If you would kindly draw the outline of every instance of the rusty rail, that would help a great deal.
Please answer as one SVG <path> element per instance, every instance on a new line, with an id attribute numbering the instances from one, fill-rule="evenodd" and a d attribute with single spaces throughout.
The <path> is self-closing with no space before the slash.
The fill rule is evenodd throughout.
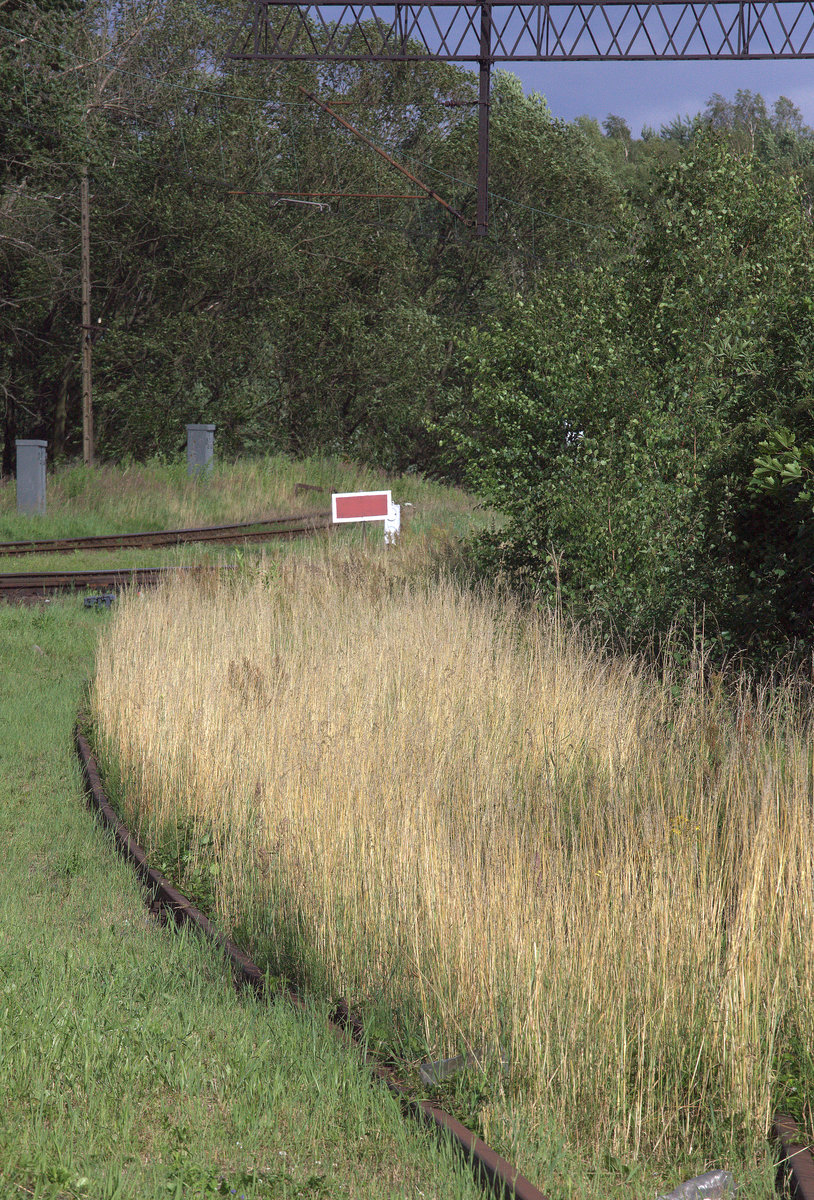
<path id="1" fill-rule="evenodd" d="M 75 743 L 81 766 L 89 804 L 113 835 L 118 850 L 135 868 L 152 901 L 166 911 L 176 923 L 190 923 L 222 950 L 231 963 L 238 984 L 251 987 L 261 995 L 267 990 L 266 978 L 254 962 L 212 924 L 209 919 L 148 862 L 145 852 L 112 808 L 104 792 L 96 762 L 90 748 L 85 720 L 79 716 L 75 730 Z M 373 1075 L 399 1099 L 412 1118 L 452 1138 L 470 1164 L 479 1180 L 497 1196 L 512 1197 L 516 1200 L 546 1200 L 544 1194 L 505 1159 L 488 1146 L 453 1116 L 431 1101 L 413 1099 L 391 1069 L 376 1063 L 372 1068 Z M 361 1031 L 345 1008 L 338 1011 L 338 1020 L 330 1022 L 332 1029 L 341 1039 L 360 1045 Z M 283 996 L 300 1010 L 305 1008 L 304 999 L 287 989 Z"/>
<path id="2" fill-rule="evenodd" d="M 36 598 L 64 591 L 78 591 L 98 588 L 107 589 L 120 589 L 130 586 L 154 586 L 174 572 L 204 572 L 222 570 L 221 566 L 215 564 L 198 566 L 144 567 L 89 571 L 55 571 L 0 574 L 0 600 L 12 600 Z"/>
<path id="3" fill-rule="evenodd" d="M 778 1183 L 790 1196 L 793 1200 L 814 1200 L 814 1161 L 810 1148 L 803 1141 L 795 1121 L 787 1114 L 776 1114 L 773 1124 L 773 1132 L 778 1142 L 780 1150 L 780 1160 L 778 1174 Z"/>
<path id="4" fill-rule="evenodd" d="M 196 542 L 227 544 L 268 540 L 279 537 L 296 537 L 330 527 L 330 511 L 320 511 L 315 513 L 302 513 L 280 517 L 221 525 L 118 534 L 81 536 L 55 539 L 25 540 L 0 543 L 0 556 L 13 556 L 40 553 L 67 553 L 80 550 L 96 550 L 161 547 Z"/>

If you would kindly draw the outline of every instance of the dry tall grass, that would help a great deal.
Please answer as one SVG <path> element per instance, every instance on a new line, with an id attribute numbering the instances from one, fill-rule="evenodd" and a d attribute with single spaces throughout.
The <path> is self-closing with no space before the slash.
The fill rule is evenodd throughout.
<path id="1" fill-rule="evenodd" d="M 792 1070 L 796 1045 L 814 1045 L 812 730 L 784 711 L 781 693 L 731 696 L 689 679 L 681 695 L 630 660 L 607 656 L 555 615 L 530 616 L 504 596 L 465 594 L 449 581 L 408 581 L 395 554 L 386 567 L 372 559 L 294 561 L 242 588 L 223 583 L 203 592 L 180 584 L 147 599 L 125 599 L 99 651 L 93 703 L 101 744 L 121 768 L 130 815 L 146 829 L 189 817 L 210 834 L 221 863 L 216 900 L 224 922 L 267 931 L 302 968 L 320 963 L 326 987 L 362 1006 L 380 1003 L 421 1025 L 428 1051 L 452 1054 L 466 1046 L 506 1054 L 511 1064 L 486 1115 L 488 1133 L 504 1145 L 539 1122 L 557 1125 L 581 1154 L 702 1163 L 712 1144 L 752 1153 L 768 1127 L 779 1072 Z"/>

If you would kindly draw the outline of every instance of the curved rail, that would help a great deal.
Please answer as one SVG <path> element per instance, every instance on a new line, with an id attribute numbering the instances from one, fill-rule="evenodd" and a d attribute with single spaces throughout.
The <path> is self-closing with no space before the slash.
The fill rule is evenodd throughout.
<path id="1" fill-rule="evenodd" d="M 91 751 L 84 722 L 80 716 L 75 729 L 75 743 L 86 785 L 89 804 L 94 809 L 105 826 L 111 830 L 118 850 L 133 865 L 154 902 L 166 911 L 177 924 L 187 922 L 194 925 L 230 959 L 238 984 L 249 986 L 262 995 L 268 987 L 264 974 L 236 945 L 217 930 L 207 917 L 154 868 L 149 865 L 145 852 L 112 808 L 103 790 L 97 764 Z M 516 1200 L 546 1200 L 544 1194 L 515 1168 L 456 1119 L 431 1101 L 413 1099 L 393 1072 L 377 1063 L 372 1069 L 374 1076 L 402 1101 L 408 1113 L 421 1123 L 429 1125 L 451 1137 L 471 1164 L 478 1177 L 495 1195 L 512 1197 Z M 340 1020 L 331 1022 L 332 1029 L 343 1040 L 358 1041 L 358 1033 L 346 1010 L 340 1012 Z M 304 1000 L 289 990 L 282 992 L 286 999 L 300 1009 L 305 1007 Z"/>
<path id="2" fill-rule="evenodd" d="M 209 919 L 148 862 L 145 852 L 112 808 L 103 790 L 97 765 L 89 745 L 84 719 L 80 715 L 75 728 L 75 744 L 87 790 L 88 803 L 96 812 L 103 824 L 112 831 L 118 850 L 134 867 L 148 891 L 152 902 L 168 913 L 177 924 L 187 922 L 194 925 L 223 952 L 230 962 L 238 984 L 251 987 L 260 995 L 268 989 L 267 979 L 254 962 L 212 924 Z M 399 1098 L 407 1112 L 417 1121 L 434 1127 L 452 1138 L 471 1165 L 480 1181 L 496 1195 L 521 1200 L 547 1200 L 540 1190 L 458 1120 L 431 1101 L 413 1099 L 392 1070 L 382 1064 L 371 1064 L 373 1075 Z M 792 1117 L 777 1113 L 771 1130 L 779 1146 L 778 1191 L 794 1200 L 814 1200 L 814 1159 Z M 361 1046 L 365 1031 L 341 1001 L 330 1026 L 340 1039 Z M 301 1010 L 305 1008 L 304 1000 L 291 990 L 275 991 Z"/>
<path id="3" fill-rule="evenodd" d="M 331 527 L 331 515 L 328 510 L 314 513 L 304 513 L 253 521 L 221 525 L 118 534 L 82 536 L 56 539 L 26 540 L 0 543 L 0 556 L 14 556 L 41 553 L 67 553 L 80 550 L 96 550 L 161 547 L 196 542 L 228 544 L 269 540 L 278 537 L 294 537 Z"/>

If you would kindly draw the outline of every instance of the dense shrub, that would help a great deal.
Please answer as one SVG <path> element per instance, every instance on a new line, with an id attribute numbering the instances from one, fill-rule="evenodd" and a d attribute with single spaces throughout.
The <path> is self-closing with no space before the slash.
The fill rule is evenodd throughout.
<path id="1" fill-rule="evenodd" d="M 773 175 L 753 156 L 737 153 L 718 135 L 698 137 L 681 161 L 659 170 L 636 243 L 623 265 L 570 276 L 528 302 L 518 297 L 510 311 L 468 340 L 464 362 L 466 383 L 445 424 L 450 452 L 468 461 L 469 482 L 508 516 L 508 527 L 480 548 L 487 560 L 546 593 L 558 592 L 579 610 L 599 615 L 638 635 L 704 620 L 726 647 L 747 645 L 765 651 L 809 639 L 814 600 L 814 526 L 810 506 L 799 502 L 805 480 L 794 469 L 777 485 L 763 487 L 755 464 L 779 429 L 805 447 L 814 432 L 814 287 L 812 225 L 800 202 L 794 179 Z"/>

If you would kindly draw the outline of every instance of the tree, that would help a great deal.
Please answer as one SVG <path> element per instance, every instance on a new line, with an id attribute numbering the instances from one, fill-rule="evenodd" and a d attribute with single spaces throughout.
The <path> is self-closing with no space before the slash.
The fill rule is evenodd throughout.
<path id="1" fill-rule="evenodd" d="M 456 451 L 471 460 L 470 481 L 509 517 L 509 526 L 485 549 L 509 571 L 552 595 L 555 588 L 580 611 L 600 616 L 642 637 L 677 620 L 687 628 L 705 611 L 726 645 L 778 646 L 809 639 L 814 591 L 810 567 L 814 550 L 811 525 L 788 519 L 794 498 L 756 498 L 752 482 L 755 459 L 769 430 L 791 428 L 801 445 L 811 441 L 814 356 L 812 233 L 792 181 L 771 173 L 756 155 L 738 156 L 721 136 L 709 134 L 694 141 L 677 165 L 662 166 L 635 248 L 625 265 L 568 279 L 530 303 L 520 301 L 485 333 L 473 335 L 466 352 L 470 389 L 447 423 Z"/>
<path id="2" fill-rule="evenodd" d="M 447 235 L 436 214 L 430 214 L 421 253 L 416 254 L 415 206 L 397 202 L 305 203 L 273 201 L 274 191 L 398 191 L 373 153 L 347 137 L 304 99 L 296 84 L 316 85 L 316 67 L 295 68 L 281 73 L 215 67 L 228 13 L 182 5 L 161 9 L 144 0 L 126 6 L 92 3 L 46 23 L 33 7 L 20 13 L 20 28 L 33 50 L 20 80 L 37 79 L 40 109 L 51 99 L 59 112 L 39 159 L 25 140 L 37 125 L 17 103 L 13 144 L 5 146 L 2 204 L 17 222 L 5 224 L 8 335 L 3 342 L 2 378 L 6 396 L 5 465 L 10 469 L 16 433 L 47 435 L 55 452 L 75 444 L 79 331 L 77 226 L 79 172 L 88 163 L 92 186 L 92 260 L 95 316 L 100 321 L 95 363 L 99 441 L 102 454 L 143 453 L 180 444 L 184 420 L 214 418 L 225 450 L 252 445 L 362 450 L 374 457 L 410 454 L 409 436 L 424 437 L 421 410 L 440 349 L 438 322 L 428 307 L 430 248 Z M 442 104 L 462 72 L 430 65 L 397 72 L 326 69 L 320 81 L 368 111 L 392 141 L 428 154 L 455 122 Z M 11 41 L 1 59 L 10 80 L 18 68 L 18 43 Z"/>
<path id="3" fill-rule="evenodd" d="M 36 4 L 6 0 L 0 6 L 5 31 L 0 36 L 0 381 L 3 445 L 0 476 L 14 470 L 14 439 L 31 423 L 38 424 L 43 406 L 53 402 L 68 383 L 58 346 L 61 300 L 73 284 L 70 262 L 72 241 L 78 228 L 78 212 L 75 221 L 66 212 L 66 195 L 78 198 L 78 182 L 64 160 L 75 159 L 81 138 L 79 108 L 74 90 L 65 86 L 68 57 L 66 50 L 79 24 L 79 2 L 52 0 Z"/>
<path id="4" fill-rule="evenodd" d="M 625 160 L 629 158 L 632 140 L 632 134 L 626 121 L 621 117 L 615 114 L 608 114 L 602 126 L 607 138 L 621 147 Z"/>
<path id="5" fill-rule="evenodd" d="M 710 128 L 725 134 L 734 148 L 740 152 L 754 153 L 775 172 L 797 177 L 798 185 L 810 204 L 814 189 L 814 131 L 805 125 L 800 111 L 788 98 L 781 96 L 770 110 L 761 94 L 741 89 L 731 101 L 716 93 L 709 100 L 698 122 L 698 129 Z"/>
<path id="6" fill-rule="evenodd" d="M 181 444 L 185 420 L 214 420 L 223 449 L 278 447 L 300 452 L 323 449 L 359 454 L 392 467 L 435 464 L 436 444 L 430 429 L 441 394 L 454 375 L 455 334 L 501 304 L 503 294 L 526 289 L 541 270 L 605 253 L 620 215 L 619 191 L 609 167 L 577 128 L 553 120 L 542 97 L 525 97 L 517 79 L 499 72 L 493 96 L 493 238 L 477 241 L 435 202 L 379 199 L 377 195 L 415 190 L 301 91 L 342 102 L 342 112 L 464 210 L 474 205 L 475 93 L 471 75 L 447 64 L 289 65 L 281 70 L 218 63 L 234 15 L 226 7 L 91 0 L 42 35 L 46 82 L 65 111 L 41 164 L 40 201 L 48 194 L 47 220 L 21 205 L 30 235 L 11 263 L 9 291 L 27 297 L 18 333 L 7 338 L 3 374 L 19 425 L 4 439 L 8 457 L 16 431 L 48 437 L 56 454 L 75 448 L 78 423 L 79 268 L 76 231 L 78 175 L 87 163 L 92 189 L 91 250 L 96 338 L 94 364 L 98 446 L 101 455 L 145 454 Z M 60 189 L 45 187 L 59 162 Z"/>

